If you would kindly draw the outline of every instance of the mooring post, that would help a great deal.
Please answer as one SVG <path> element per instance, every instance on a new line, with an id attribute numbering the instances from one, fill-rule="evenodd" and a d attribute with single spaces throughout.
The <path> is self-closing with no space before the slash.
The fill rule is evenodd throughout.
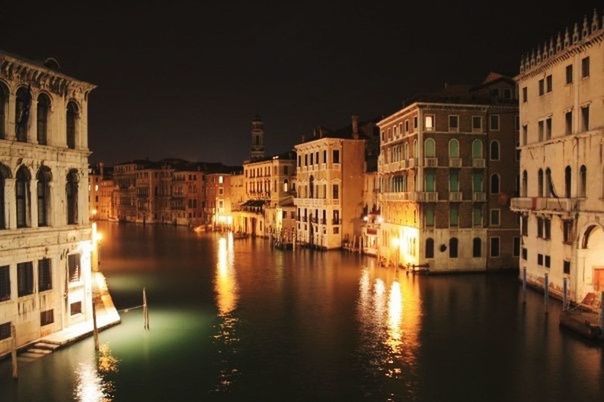
<path id="1" fill-rule="evenodd" d="M 522 273 L 522 285 L 523 299 L 523 303 L 526 304 L 526 299 L 527 281 L 527 271 L 526 267 L 524 267 Z"/>
<path id="2" fill-rule="evenodd" d="M 96 309 L 94 297 L 93 296 L 92 305 L 93 326 L 93 334 L 94 338 L 95 350 L 97 353 L 99 350 L 99 343 L 98 330 L 96 313 Z"/>
<path id="3" fill-rule="evenodd" d="M 568 307 L 568 278 L 564 277 L 566 278 L 563 278 L 563 311 L 566 311 Z"/>
<path id="4" fill-rule="evenodd" d="M 144 328 L 145 330 L 149 330 L 149 321 L 148 308 L 146 292 L 146 288 L 143 288 L 143 312 Z"/>
<path id="5" fill-rule="evenodd" d="M 16 330 L 14 324 L 11 324 L 11 355 L 12 375 L 13 379 L 18 379 L 18 374 L 17 351 Z"/>
<path id="6" fill-rule="evenodd" d="M 548 275 L 549 274 L 545 273 L 544 278 L 544 304 L 545 314 L 548 314 L 548 308 L 549 290 L 549 280 Z"/>

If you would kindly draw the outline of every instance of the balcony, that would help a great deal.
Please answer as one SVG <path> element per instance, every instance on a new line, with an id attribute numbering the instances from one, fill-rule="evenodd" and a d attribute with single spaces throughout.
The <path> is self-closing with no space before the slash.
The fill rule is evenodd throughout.
<path id="1" fill-rule="evenodd" d="M 540 211 L 560 214 L 569 213 L 576 209 L 577 205 L 577 199 L 571 198 L 555 198 L 533 197 L 524 197 L 520 198 L 512 198 L 511 203 L 511 209 L 515 211 Z"/>
<path id="2" fill-rule="evenodd" d="M 419 201 L 424 202 L 437 202 L 438 200 L 438 192 L 422 192 L 418 193 L 419 197 Z"/>
<path id="3" fill-rule="evenodd" d="M 462 167 L 462 159 L 460 158 L 449 158 L 449 167 L 454 168 L 458 168 Z"/>
<path id="4" fill-rule="evenodd" d="M 472 167 L 475 168 L 485 168 L 485 159 L 483 158 L 474 158 L 472 161 Z"/>
<path id="5" fill-rule="evenodd" d="M 424 158 L 424 166 L 429 168 L 433 168 L 438 166 L 438 158 Z"/>
<path id="6" fill-rule="evenodd" d="M 415 198 L 415 194 L 417 193 L 411 192 L 391 192 L 387 193 L 381 193 L 378 198 L 382 201 L 401 201 L 414 200 Z"/>
<path id="7" fill-rule="evenodd" d="M 449 201 L 454 202 L 459 202 L 463 200 L 463 193 L 461 192 L 450 192 L 449 195 Z"/>
<path id="8" fill-rule="evenodd" d="M 475 202 L 485 202 L 486 200 L 486 193 L 484 192 L 473 192 L 473 195 L 472 200 Z"/>

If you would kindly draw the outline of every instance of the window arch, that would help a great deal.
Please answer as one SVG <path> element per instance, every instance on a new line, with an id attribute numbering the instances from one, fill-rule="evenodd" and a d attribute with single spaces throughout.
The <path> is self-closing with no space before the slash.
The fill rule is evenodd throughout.
<path id="1" fill-rule="evenodd" d="M 6 125 L 7 117 L 6 119 L 8 104 L 9 92 L 6 86 L 0 81 L 0 138 L 6 138 Z"/>
<path id="2" fill-rule="evenodd" d="M 483 158 L 483 145 L 481 140 L 477 139 L 475 139 L 472 143 L 472 158 L 477 158 L 475 159 Z"/>
<path id="3" fill-rule="evenodd" d="M 482 242 L 480 238 L 477 237 L 473 239 L 473 243 L 472 254 L 474 258 L 482 257 L 481 256 L 481 254 Z"/>
<path id="4" fill-rule="evenodd" d="M 454 237 L 449 240 L 449 258 L 457 258 L 458 256 L 458 239 Z"/>
<path id="5" fill-rule="evenodd" d="M 459 141 L 456 139 L 451 139 L 449 142 L 449 157 L 452 158 L 459 158 Z"/>
<path id="6" fill-rule="evenodd" d="M 431 138 L 427 138 L 424 142 L 424 157 L 430 158 L 431 157 L 435 157 L 436 155 L 436 149 L 435 140 Z"/>
<path id="7" fill-rule="evenodd" d="M 434 240 L 431 238 L 427 238 L 425 244 L 425 258 L 434 258 Z"/>
<path id="8" fill-rule="evenodd" d="M 25 166 L 21 166 L 18 170 L 16 176 L 15 190 L 16 196 L 16 210 L 17 228 L 30 227 L 30 185 L 31 175 L 29 171 Z"/>
<path id="9" fill-rule="evenodd" d="M 37 105 L 37 140 L 38 144 L 47 145 L 48 131 L 48 120 L 50 108 L 50 98 L 45 94 L 40 94 L 38 98 Z"/>
<path id="10" fill-rule="evenodd" d="M 67 106 L 66 117 L 66 135 L 67 147 L 71 149 L 75 149 L 76 145 L 76 137 L 78 114 L 78 108 L 75 102 L 70 101 Z"/>
<path id="11" fill-rule="evenodd" d="M 580 167 L 579 184 L 579 196 L 582 197 L 586 197 L 587 181 L 587 176 L 586 178 L 587 172 L 586 167 L 587 166 L 583 165 Z"/>
<path id="12" fill-rule="evenodd" d="M 543 185 L 544 179 L 543 170 L 541 169 L 539 169 L 538 174 L 538 197 L 543 197 L 544 192 L 544 188 Z"/>
<path id="13" fill-rule="evenodd" d="M 405 142 L 403 146 L 403 152 L 404 160 L 410 159 L 409 158 L 409 143 L 407 142 Z"/>
<path id="14" fill-rule="evenodd" d="M 17 90 L 16 96 L 15 117 L 15 132 L 17 141 L 26 142 L 27 140 L 27 130 L 29 119 L 29 115 L 31 103 L 31 95 L 29 89 L 24 87 L 22 87 Z"/>
<path id="15" fill-rule="evenodd" d="M 522 174 L 522 181 L 521 194 L 523 197 L 527 197 L 528 181 L 528 175 L 526 170 L 524 170 Z"/>
<path id="16" fill-rule="evenodd" d="M 37 201 L 38 227 L 49 226 L 50 198 L 51 193 L 50 190 L 50 183 L 52 179 L 52 175 L 50 169 L 46 166 L 41 166 L 38 171 L 36 176 L 37 182 L 36 189 L 37 187 Z"/>
<path id="17" fill-rule="evenodd" d="M 490 160 L 499 160 L 500 158 L 500 145 L 498 141 L 497 140 L 493 140 L 490 144 Z"/>
<path id="18" fill-rule="evenodd" d="M 66 180 L 66 193 L 67 215 L 67 224 L 77 224 L 78 220 L 78 175 L 76 170 L 70 170 L 68 174 Z"/>
<path id="19" fill-rule="evenodd" d="M 5 207 L 5 196 L 6 198 L 5 189 L 6 179 L 11 178 L 11 173 L 10 169 L 6 166 L 0 163 L 0 229 L 7 229 L 7 223 Z"/>
<path id="20" fill-rule="evenodd" d="M 565 171 L 565 198 L 570 198 L 571 196 L 572 175 L 572 171 L 570 166 L 566 166 Z"/>
<path id="21" fill-rule="evenodd" d="M 490 180 L 490 190 L 491 194 L 496 194 L 500 192 L 500 178 L 498 174 L 492 174 Z"/>

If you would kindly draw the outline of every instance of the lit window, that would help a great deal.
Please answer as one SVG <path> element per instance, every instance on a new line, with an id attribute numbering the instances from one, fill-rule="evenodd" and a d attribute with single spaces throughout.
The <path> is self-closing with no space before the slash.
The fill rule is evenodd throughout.
<path id="1" fill-rule="evenodd" d="M 426 115 L 425 118 L 424 125 L 424 129 L 427 131 L 433 131 L 434 129 L 434 116 L 432 115 Z"/>

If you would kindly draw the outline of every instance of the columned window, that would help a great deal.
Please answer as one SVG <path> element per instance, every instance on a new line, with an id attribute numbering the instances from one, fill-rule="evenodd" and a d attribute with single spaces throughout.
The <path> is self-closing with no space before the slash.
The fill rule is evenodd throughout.
<path id="1" fill-rule="evenodd" d="M 77 224 L 78 218 L 78 179 L 76 170 L 72 170 L 67 174 L 66 189 L 67 217 L 67 224 Z"/>
<path id="2" fill-rule="evenodd" d="M 45 166 L 41 166 L 36 176 L 37 182 L 37 200 L 38 222 L 38 226 L 48 226 L 48 220 L 50 209 L 50 183 L 52 176 L 49 168 Z"/>
<path id="3" fill-rule="evenodd" d="M 435 157 L 435 152 L 436 154 L 435 147 L 435 140 L 431 138 L 429 138 L 424 141 L 424 157 L 428 158 L 431 157 Z"/>
<path id="4" fill-rule="evenodd" d="M 6 191 L 6 179 L 11 178 L 11 173 L 9 168 L 4 165 L 0 164 L 0 229 L 7 229 L 7 224 L 5 207 Z"/>
<path id="5" fill-rule="evenodd" d="M 449 142 L 449 157 L 452 158 L 458 158 L 459 156 L 459 141 L 456 139 L 451 139 Z"/>
<path id="6" fill-rule="evenodd" d="M 37 143 L 43 145 L 47 145 L 48 131 L 48 121 L 50 106 L 50 101 L 49 97 L 45 94 L 40 94 L 38 98 L 37 109 Z"/>
<path id="7" fill-rule="evenodd" d="M 78 109 L 76 103 L 72 101 L 67 104 L 66 119 L 66 133 L 67 147 L 71 149 L 75 149 L 76 145 L 76 133 L 78 114 Z"/>
<path id="8" fill-rule="evenodd" d="M 482 141 L 478 139 L 475 139 L 472 143 L 472 158 L 476 159 L 480 159 L 483 158 L 483 150 Z"/>
<path id="9" fill-rule="evenodd" d="M 6 127 L 8 104 L 8 95 L 9 93 L 7 88 L 0 82 L 0 138 L 6 138 Z"/>
<path id="10" fill-rule="evenodd" d="M 30 226 L 30 184 L 31 176 L 29 171 L 25 166 L 21 166 L 17 172 L 16 179 L 16 209 L 17 227 L 21 228 Z"/>
<path id="11" fill-rule="evenodd" d="M 27 132 L 29 120 L 31 101 L 31 95 L 29 89 L 22 87 L 17 90 L 16 96 L 15 119 L 15 129 L 16 137 L 17 141 L 26 142 L 27 140 Z"/>
<path id="12" fill-rule="evenodd" d="M 582 197 L 586 197 L 587 179 L 586 174 L 587 174 L 585 165 L 580 166 L 579 187 L 579 196 Z"/>

